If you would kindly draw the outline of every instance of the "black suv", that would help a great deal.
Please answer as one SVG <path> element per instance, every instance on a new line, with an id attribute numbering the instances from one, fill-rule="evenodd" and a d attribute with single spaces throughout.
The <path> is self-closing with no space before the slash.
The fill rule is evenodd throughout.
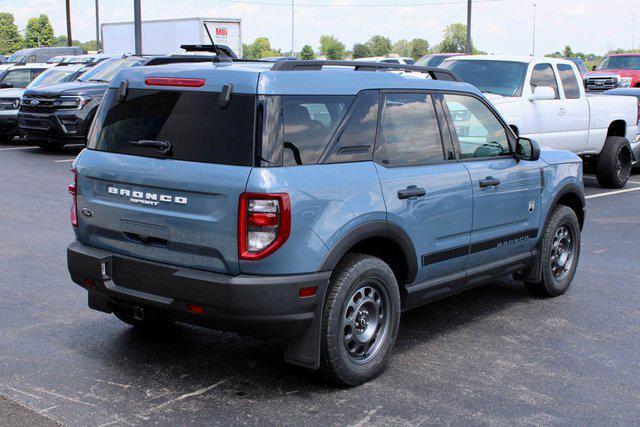
<path id="1" fill-rule="evenodd" d="M 123 68 L 130 67 L 158 65 L 179 62 L 194 62 L 211 61 L 211 57 L 191 55 L 179 56 L 127 56 L 106 60 L 97 65 L 73 82 L 63 83 L 25 91 L 21 103 L 18 115 L 19 130 L 23 136 L 39 145 L 42 149 L 56 149 L 70 143 L 85 143 L 89 127 L 112 78 Z"/>

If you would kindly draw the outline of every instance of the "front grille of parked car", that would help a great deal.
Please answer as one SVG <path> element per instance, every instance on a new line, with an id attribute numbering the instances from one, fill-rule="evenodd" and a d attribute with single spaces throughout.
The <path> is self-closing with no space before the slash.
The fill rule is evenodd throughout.
<path id="1" fill-rule="evenodd" d="M 616 77 L 590 77 L 585 79 L 585 87 L 587 91 L 602 91 L 612 89 L 617 87 L 618 82 Z"/>
<path id="2" fill-rule="evenodd" d="M 7 98 L 2 98 L 4 99 L 0 99 L 0 110 L 4 111 L 5 110 L 15 110 L 16 106 L 15 105 L 18 101 L 17 99 Z"/>
<path id="3" fill-rule="evenodd" d="M 24 96 L 22 100 L 20 107 L 20 112 L 39 113 L 48 113 L 52 112 L 56 109 L 53 105 L 55 97 L 28 97 Z"/>

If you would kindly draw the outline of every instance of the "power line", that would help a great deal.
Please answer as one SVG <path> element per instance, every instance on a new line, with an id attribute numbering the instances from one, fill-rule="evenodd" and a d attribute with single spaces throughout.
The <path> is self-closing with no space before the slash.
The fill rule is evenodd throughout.
<path id="1" fill-rule="evenodd" d="M 295 3 L 295 7 L 315 7 L 338 8 L 366 8 L 389 7 L 429 6 L 442 5 L 467 4 L 467 0 L 453 0 L 451 1 L 419 2 L 390 4 L 388 3 L 355 5 L 339 4 L 300 3 Z M 217 0 L 222 2 L 244 4 L 278 6 L 284 6 L 291 7 L 291 3 L 287 3 L 266 1 L 265 2 L 246 0 Z M 480 3 L 501 2 L 506 0 L 475 0 L 474 3 Z"/>

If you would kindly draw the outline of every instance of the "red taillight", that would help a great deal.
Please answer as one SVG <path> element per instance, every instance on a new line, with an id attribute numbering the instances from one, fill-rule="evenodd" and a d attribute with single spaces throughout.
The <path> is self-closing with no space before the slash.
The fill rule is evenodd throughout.
<path id="1" fill-rule="evenodd" d="M 73 199 L 71 208 L 70 213 L 70 220 L 73 227 L 76 228 L 78 227 L 77 204 L 77 172 L 75 169 L 71 169 L 73 176 L 73 182 L 68 186 L 68 190 L 71 195 Z"/>
<path id="2" fill-rule="evenodd" d="M 243 193 L 240 197 L 239 203 L 238 238 L 239 258 L 245 260 L 259 260 L 272 253 L 285 243 L 290 234 L 291 222 L 291 212 L 289 195 L 285 193 L 273 194 L 249 193 Z"/>
<path id="3" fill-rule="evenodd" d="M 154 78 L 145 78 L 145 85 L 150 86 L 164 86 L 187 87 L 201 87 L 205 84 L 206 80 L 198 78 L 179 78 L 159 77 Z"/>
<path id="4" fill-rule="evenodd" d="M 201 306 L 193 304 L 188 304 L 187 306 L 187 310 L 192 313 L 197 314 L 205 314 L 206 312 L 205 308 Z"/>

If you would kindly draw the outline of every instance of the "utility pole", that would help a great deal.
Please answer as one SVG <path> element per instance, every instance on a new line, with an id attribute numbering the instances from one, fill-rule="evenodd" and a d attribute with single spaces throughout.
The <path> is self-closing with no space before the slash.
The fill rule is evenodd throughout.
<path id="1" fill-rule="evenodd" d="M 65 0 L 66 6 L 66 14 L 67 34 L 67 44 L 68 46 L 72 46 L 72 35 L 71 26 L 70 5 L 70 0 Z"/>
<path id="2" fill-rule="evenodd" d="M 636 19 L 636 15 L 634 12 L 633 17 L 632 35 L 632 39 L 631 50 L 634 50 L 635 46 L 635 35 Z"/>
<path id="3" fill-rule="evenodd" d="M 291 0 L 291 56 L 295 58 L 294 33 L 294 28 L 295 30 L 294 21 L 294 0 Z"/>
<path id="4" fill-rule="evenodd" d="M 535 48 L 536 28 L 536 10 L 537 4 L 533 3 L 533 26 L 532 45 L 532 56 L 535 56 Z"/>
<path id="5" fill-rule="evenodd" d="M 95 17 L 96 37 L 96 51 L 100 53 L 101 47 L 100 39 L 99 18 L 99 0 L 95 0 Z"/>
<path id="6" fill-rule="evenodd" d="M 466 45 L 466 53 L 470 55 L 472 52 L 471 31 L 471 26 L 472 4 L 472 0 L 468 0 L 467 3 L 467 24 Z"/>
<path id="7" fill-rule="evenodd" d="M 141 36 L 142 38 L 141 25 L 141 0 L 134 0 L 134 28 L 135 50 L 135 55 L 142 55 L 142 43 Z"/>

